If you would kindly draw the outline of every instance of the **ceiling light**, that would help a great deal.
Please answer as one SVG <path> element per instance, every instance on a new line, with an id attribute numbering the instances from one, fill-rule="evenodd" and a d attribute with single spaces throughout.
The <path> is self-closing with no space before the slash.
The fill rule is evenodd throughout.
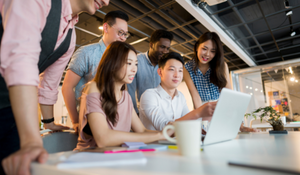
<path id="1" fill-rule="evenodd" d="M 293 30 L 290 34 L 291 37 L 295 36 L 296 34 L 295 30 L 294 32 Z"/>
<path id="2" fill-rule="evenodd" d="M 295 81 L 295 79 L 293 76 L 291 79 L 290 77 L 290 81 L 293 81 L 291 82 Z"/>
<path id="3" fill-rule="evenodd" d="M 252 89 L 252 87 L 248 88 L 251 89 Z"/>
<path id="4" fill-rule="evenodd" d="M 99 30 L 103 30 L 103 26 L 101 26 L 100 25 Z"/>
<path id="5" fill-rule="evenodd" d="M 142 38 L 133 42 L 130 43 L 130 45 L 133 45 L 141 42 L 149 38 L 147 37 L 143 37 L 145 38 Z"/>
<path id="6" fill-rule="evenodd" d="M 248 86 L 245 87 L 248 89 Z"/>
<path id="7" fill-rule="evenodd" d="M 257 87 L 255 90 L 256 91 L 258 91 Z"/>
<path id="8" fill-rule="evenodd" d="M 253 95 L 251 92 L 250 95 Z"/>
<path id="9" fill-rule="evenodd" d="M 205 4 L 203 3 L 207 3 L 210 7 L 211 6 L 222 3 L 223 2 L 228 1 L 226 0 L 191 0 L 193 4 L 199 6 Z"/>
<path id="10" fill-rule="evenodd" d="M 295 80 L 296 83 L 298 83 L 298 80 Z"/>
<path id="11" fill-rule="evenodd" d="M 289 67 L 290 73 L 293 74 L 293 71 L 291 67 Z"/>
<path id="12" fill-rule="evenodd" d="M 263 92 L 263 90 L 260 91 Z"/>
<path id="13" fill-rule="evenodd" d="M 289 16 L 293 14 L 292 10 L 291 10 L 287 12 L 286 11 L 286 16 Z"/>

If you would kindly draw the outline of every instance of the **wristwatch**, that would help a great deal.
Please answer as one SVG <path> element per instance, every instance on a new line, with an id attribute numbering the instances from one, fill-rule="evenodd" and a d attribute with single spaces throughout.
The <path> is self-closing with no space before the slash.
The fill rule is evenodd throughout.
<path id="1" fill-rule="evenodd" d="M 46 124 L 50 123 L 54 121 L 54 116 L 53 118 L 47 119 L 40 120 L 42 121 L 40 122 L 46 123 Z"/>

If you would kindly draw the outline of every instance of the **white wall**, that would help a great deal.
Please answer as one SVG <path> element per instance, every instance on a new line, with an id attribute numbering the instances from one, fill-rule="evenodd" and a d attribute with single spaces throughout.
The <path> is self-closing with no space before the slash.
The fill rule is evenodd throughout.
<path id="1" fill-rule="evenodd" d="M 59 86 L 58 91 L 59 91 L 58 95 L 58 99 L 55 105 L 54 106 L 54 113 L 55 123 L 60 123 L 61 125 L 62 119 L 61 121 L 62 116 L 67 116 L 67 121 L 66 125 L 70 127 L 72 126 L 71 121 L 71 119 L 69 117 L 68 112 L 66 108 L 62 93 L 61 88 L 61 86 Z"/>
<path id="2" fill-rule="evenodd" d="M 247 74 L 243 75 L 239 75 L 239 79 L 240 91 L 248 94 L 252 95 L 251 100 L 247 109 L 246 113 L 248 113 L 252 112 L 256 109 L 260 107 L 265 107 L 266 105 L 264 96 L 263 91 L 263 87 L 262 83 L 261 74 L 260 72 L 256 72 L 256 73 Z M 250 120 L 254 117 L 248 117 L 248 119 L 245 119 L 244 122 L 245 126 L 249 126 L 250 122 Z"/>
<path id="3" fill-rule="evenodd" d="M 184 81 L 178 86 L 177 91 L 178 89 L 181 93 L 182 92 L 185 97 L 189 110 L 192 111 L 194 109 L 192 99 L 189 91 L 187 86 L 185 82 Z"/>

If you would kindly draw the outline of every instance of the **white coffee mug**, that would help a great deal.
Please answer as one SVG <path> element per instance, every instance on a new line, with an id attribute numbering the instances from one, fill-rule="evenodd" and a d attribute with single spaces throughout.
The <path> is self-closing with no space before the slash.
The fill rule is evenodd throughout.
<path id="1" fill-rule="evenodd" d="M 201 129 L 201 120 L 188 120 L 184 121 L 178 121 L 174 122 L 174 125 L 167 125 L 163 130 L 163 134 L 165 138 L 169 141 L 177 144 L 178 146 L 179 153 L 184 156 L 191 157 L 199 156 L 200 152 Z M 170 137 L 167 133 L 168 128 L 169 129 L 175 130 L 175 135 L 176 139 Z"/>

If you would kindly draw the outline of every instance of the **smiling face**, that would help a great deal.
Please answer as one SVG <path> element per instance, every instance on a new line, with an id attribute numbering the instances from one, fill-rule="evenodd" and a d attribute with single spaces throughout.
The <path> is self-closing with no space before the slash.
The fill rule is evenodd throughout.
<path id="1" fill-rule="evenodd" d="M 199 62 L 199 64 L 207 64 L 215 57 L 216 53 L 216 47 L 215 42 L 214 44 L 212 40 L 208 40 L 200 44 L 197 50 L 197 55 Z"/>
<path id="2" fill-rule="evenodd" d="M 171 42 L 169 39 L 165 38 L 160 38 L 160 40 L 155 43 L 150 43 L 149 55 L 152 56 L 158 60 L 162 57 L 163 54 L 168 53 L 169 53 L 170 46 Z"/>
<path id="3" fill-rule="evenodd" d="M 119 77 L 117 77 L 122 83 L 127 84 L 133 83 L 132 82 L 134 78 L 137 71 L 137 66 L 138 62 L 137 59 L 137 55 L 131 49 L 128 54 L 127 62 L 126 63 L 118 73 L 117 76 Z"/>
<path id="4" fill-rule="evenodd" d="M 116 17 L 115 22 L 111 27 L 108 23 L 105 23 L 104 30 L 104 37 L 105 41 L 108 45 L 113 42 L 116 41 L 120 41 L 125 42 L 127 38 L 126 39 L 126 35 L 128 32 L 128 26 L 126 21 L 122 19 Z"/>
<path id="5" fill-rule="evenodd" d="M 83 11 L 85 11 L 91 15 L 95 14 L 96 11 L 104 6 L 107 6 L 109 4 L 109 0 L 86 0 L 84 1 L 82 0 L 83 3 L 85 3 L 86 9 Z"/>
<path id="6" fill-rule="evenodd" d="M 161 78 L 161 82 L 163 86 L 168 88 L 169 89 L 173 89 L 177 88 L 180 83 L 182 82 L 183 76 L 183 64 L 179 61 L 175 59 L 169 59 L 166 63 L 164 67 L 158 69 L 158 73 Z"/>

